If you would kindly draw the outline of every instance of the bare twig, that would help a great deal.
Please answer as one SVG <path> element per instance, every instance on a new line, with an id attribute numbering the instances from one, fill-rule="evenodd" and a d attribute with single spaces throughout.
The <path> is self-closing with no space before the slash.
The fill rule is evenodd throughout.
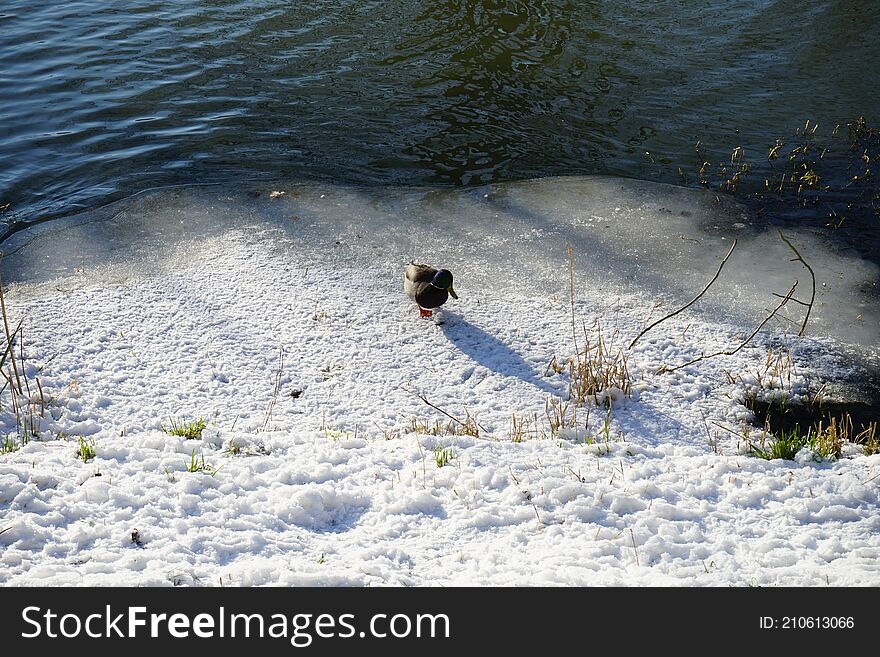
<path id="1" fill-rule="evenodd" d="M 586 479 L 580 475 L 580 472 L 575 472 L 570 466 L 566 466 L 569 472 L 575 479 L 581 483 L 585 483 Z"/>
<path id="2" fill-rule="evenodd" d="M 774 317 L 779 310 L 789 301 L 794 291 L 798 284 L 797 280 L 783 299 L 777 306 L 755 329 L 742 343 L 733 350 L 721 351 L 715 352 L 711 354 L 703 354 L 698 357 L 680 365 L 672 367 L 662 366 L 657 373 L 669 373 L 706 359 L 718 356 L 725 355 L 729 356 L 735 354 L 754 338 L 754 337 L 767 322 Z"/>
<path id="3" fill-rule="evenodd" d="M 431 402 L 424 396 L 420 394 L 407 389 L 402 386 L 396 386 L 399 388 L 416 396 L 428 405 L 449 418 L 466 429 L 471 429 L 466 422 L 464 422 L 449 413 Z M 486 429 L 473 418 L 470 418 L 476 426 L 486 432 Z"/>
<path id="4" fill-rule="evenodd" d="M 800 261 L 807 269 L 811 275 L 812 283 L 811 301 L 807 304 L 803 304 L 803 302 L 797 302 L 808 306 L 804 319 L 799 332 L 797 336 L 803 336 L 814 302 L 816 293 L 816 279 L 814 271 L 801 255 L 791 242 L 779 231 L 780 238 L 789 246 L 796 256 L 792 261 Z"/>
<path id="5" fill-rule="evenodd" d="M 680 313 L 700 299 L 719 276 L 726 262 L 729 258 L 737 244 L 735 239 L 727 254 L 722 260 L 715 274 L 699 294 L 686 304 L 677 310 L 657 320 L 640 332 L 629 345 L 630 350 L 643 335 L 660 323 Z"/>
<path id="6" fill-rule="evenodd" d="M 571 320 L 574 352 L 577 353 L 577 333 L 575 323 L 575 312 L 574 289 L 573 260 L 573 250 L 571 246 L 568 246 L 569 286 L 570 298 Z"/>
<path id="7" fill-rule="evenodd" d="M 738 437 L 742 437 L 742 434 L 739 433 L 717 422 L 713 421 L 712 420 L 712 424 Z"/>
<path id="8" fill-rule="evenodd" d="M 792 298 L 790 301 L 800 305 L 807 306 L 809 307 L 811 305 L 809 303 L 802 301 L 798 299 Z M 778 298 L 784 298 L 784 295 L 783 295 L 776 293 L 772 293 L 772 295 Z"/>
<path id="9" fill-rule="evenodd" d="M 633 531 L 631 527 L 630 530 L 631 538 L 635 555 L 637 566 L 640 566 L 639 558 Z"/>
<path id="10" fill-rule="evenodd" d="M 466 424 L 446 411 L 440 408 L 428 400 L 428 399 L 419 393 L 413 393 L 418 397 L 425 403 L 439 412 L 448 417 L 452 420 L 460 425 L 464 426 Z"/>

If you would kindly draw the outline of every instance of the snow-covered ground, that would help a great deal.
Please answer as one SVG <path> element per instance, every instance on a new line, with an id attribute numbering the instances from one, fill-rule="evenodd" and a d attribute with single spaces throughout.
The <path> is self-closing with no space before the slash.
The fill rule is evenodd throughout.
<path id="1" fill-rule="evenodd" d="M 739 344 L 756 324 L 693 307 L 650 330 L 628 354 L 634 394 L 605 409 L 578 409 L 578 428 L 552 432 L 547 405 L 566 401 L 568 376 L 547 366 L 573 355 L 572 311 L 579 337 L 602 335 L 615 353 L 650 323 L 682 304 L 634 285 L 605 285 L 579 268 L 592 256 L 583 243 L 575 246 L 575 302 L 572 310 L 565 245 L 550 225 L 519 233 L 500 223 L 483 235 L 438 221 L 420 225 L 418 208 L 401 201 L 401 213 L 417 215 L 392 232 L 363 233 L 369 222 L 340 224 L 322 237 L 261 219 L 225 221 L 219 204 L 202 208 L 213 229 L 180 241 L 144 238 L 105 249 L 81 239 L 71 253 L 99 252 L 46 277 L 4 270 L 7 309 L 13 325 L 23 318 L 25 372 L 37 400 L 36 378 L 42 387 L 41 437 L 0 457 L 0 585 L 568 585 L 847 586 L 880 585 L 880 458 L 850 447 L 838 461 L 822 461 L 803 451 L 796 460 L 761 460 L 749 454 L 741 432 L 751 413 L 740 403 L 745 391 L 768 381 L 767 354 L 785 344 L 793 359 L 779 384 L 794 397 L 846 366 L 831 338 L 785 336 L 774 322 L 736 355 L 711 358 L 664 375 L 656 370 Z M 426 321 L 401 291 L 406 255 L 450 266 L 459 298 Z M 296 225 L 309 222 L 293 188 L 260 200 Z M 170 436 L 162 425 L 202 418 L 208 423 L 199 440 Z M 175 197 L 158 196 L 139 206 L 159 226 L 158 212 L 174 209 Z M 712 272 L 701 266 L 702 276 L 685 279 L 683 300 L 699 291 Z M 0 414 L 6 435 L 16 431 L 6 392 Z M 465 435 L 451 417 L 474 421 L 480 435 Z M 94 446 L 94 459 L 76 458 L 80 439 Z M 41 246 L 44 254 L 62 243 L 56 234 Z M 355 216 L 340 200 L 331 212 Z M 714 267 L 727 250 L 711 248 Z M 187 471 L 194 459 L 209 472 Z M 381 211 L 375 198 L 361 206 Z"/>

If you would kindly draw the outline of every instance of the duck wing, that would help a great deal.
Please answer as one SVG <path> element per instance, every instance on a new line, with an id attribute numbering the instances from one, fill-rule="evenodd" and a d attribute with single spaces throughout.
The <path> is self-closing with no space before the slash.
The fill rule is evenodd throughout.
<path id="1" fill-rule="evenodd" d="M 418 283 L 425 284 L 430 283 L 438 270 L 427 265 L 411 262 L 407 267 L 405 274 L 406 280 L 418 284 Z"/>

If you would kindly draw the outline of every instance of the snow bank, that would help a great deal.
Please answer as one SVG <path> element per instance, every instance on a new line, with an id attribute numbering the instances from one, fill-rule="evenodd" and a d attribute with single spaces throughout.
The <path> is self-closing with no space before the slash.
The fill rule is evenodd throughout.
<path id="1" fill-rule="evenodd" d="M 786 384 L 791 395 L 829 377 L 847 379 L 853 352 L 870 364 L 878 329 L 876 303 L 857 292 L 877 280 L 877 269 L 803 233 L 785 231 L 816 271 L 820 284 L 808 338 L 797 339 L 775 323 L 734 356 L 712 358 L 661 376 L 656 369 L 739 343 L 797 279 L 806 286 L 805 272 L 778 237 L 755 229 L 739 208 L 701 192 L 611 179 L 582 178 L 528 182 L 464 190 L 368 190 L 295 185 L 256 190 L 183 189 L 146 193 L 124 203 L 20 233 L 4 246 L 3 274 L 11 320 L 22 318 L 28 376 L 39 377 L 46 400 L 40 439 L 0 458 L 0 583 L 13 585 L 308 585 L 880 585 L 879 457 L 855 452 L 836 461 L 763 461 L 747 454 L 740 428 L 751 413 L 739 402 L 747 385 L 766 379 L 767 351 L 784 343 L 794 356 Z M 739 244 L 718 282 L 701 302 L 645 334 L 629 356 L 635 394 L 605 409 L 580 410 L 578 426 L 553 433 L 547 404 L 565 402 L 568 378 L 548 365 L 573 354 L 567 246 L 574 250 L 576 327 L 622 348 L 648 323 L 694 297 L 736 238 Z M 411 257 L 451 268 L 460 301 L 451 301 L 431 320 L 422 320 L 402 291 L 403 266 Z M 172 420 L 206 418 L 200 439 L 164 434 Z M 96 458 L 83 462 L 74 455 L 80 438 L 93 442 Z M 479 436 L 467 435 L 439 409 L 478 428 Z M 14 431 L 8 408 L 2 410 L 6 433 Z M 790 309 L 795 333 L 801 315 Z"/>

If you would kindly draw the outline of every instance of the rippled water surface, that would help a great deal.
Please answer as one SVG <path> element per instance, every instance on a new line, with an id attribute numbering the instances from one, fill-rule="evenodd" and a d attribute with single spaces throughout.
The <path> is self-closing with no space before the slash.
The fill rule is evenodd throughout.
<path id="1" fill-rule="evenodd" d="M 822 0 L 810 3 L 767 0 L 658 1 L 472 0 L 370 2 L 338 0 L 304 3 L 276 0 L 34 2 L 30 0 L 3 0 L 0 11 L 0 205 L 11 204 L 5 220 L 32 221 L 73 212 L 156 186 L 249 179 L 312 179 L 367 184 L 468 184 L 552 175 L 602 173 L 677 182 L 677 169 L 694 171 L 696 141 L 723 149 L 741 145 L 749 153 L 764 153 L 777 136 L 788 135 L 807 118 L 829 127 L 860 115 L 880 120 L 880 3 Z"/>

